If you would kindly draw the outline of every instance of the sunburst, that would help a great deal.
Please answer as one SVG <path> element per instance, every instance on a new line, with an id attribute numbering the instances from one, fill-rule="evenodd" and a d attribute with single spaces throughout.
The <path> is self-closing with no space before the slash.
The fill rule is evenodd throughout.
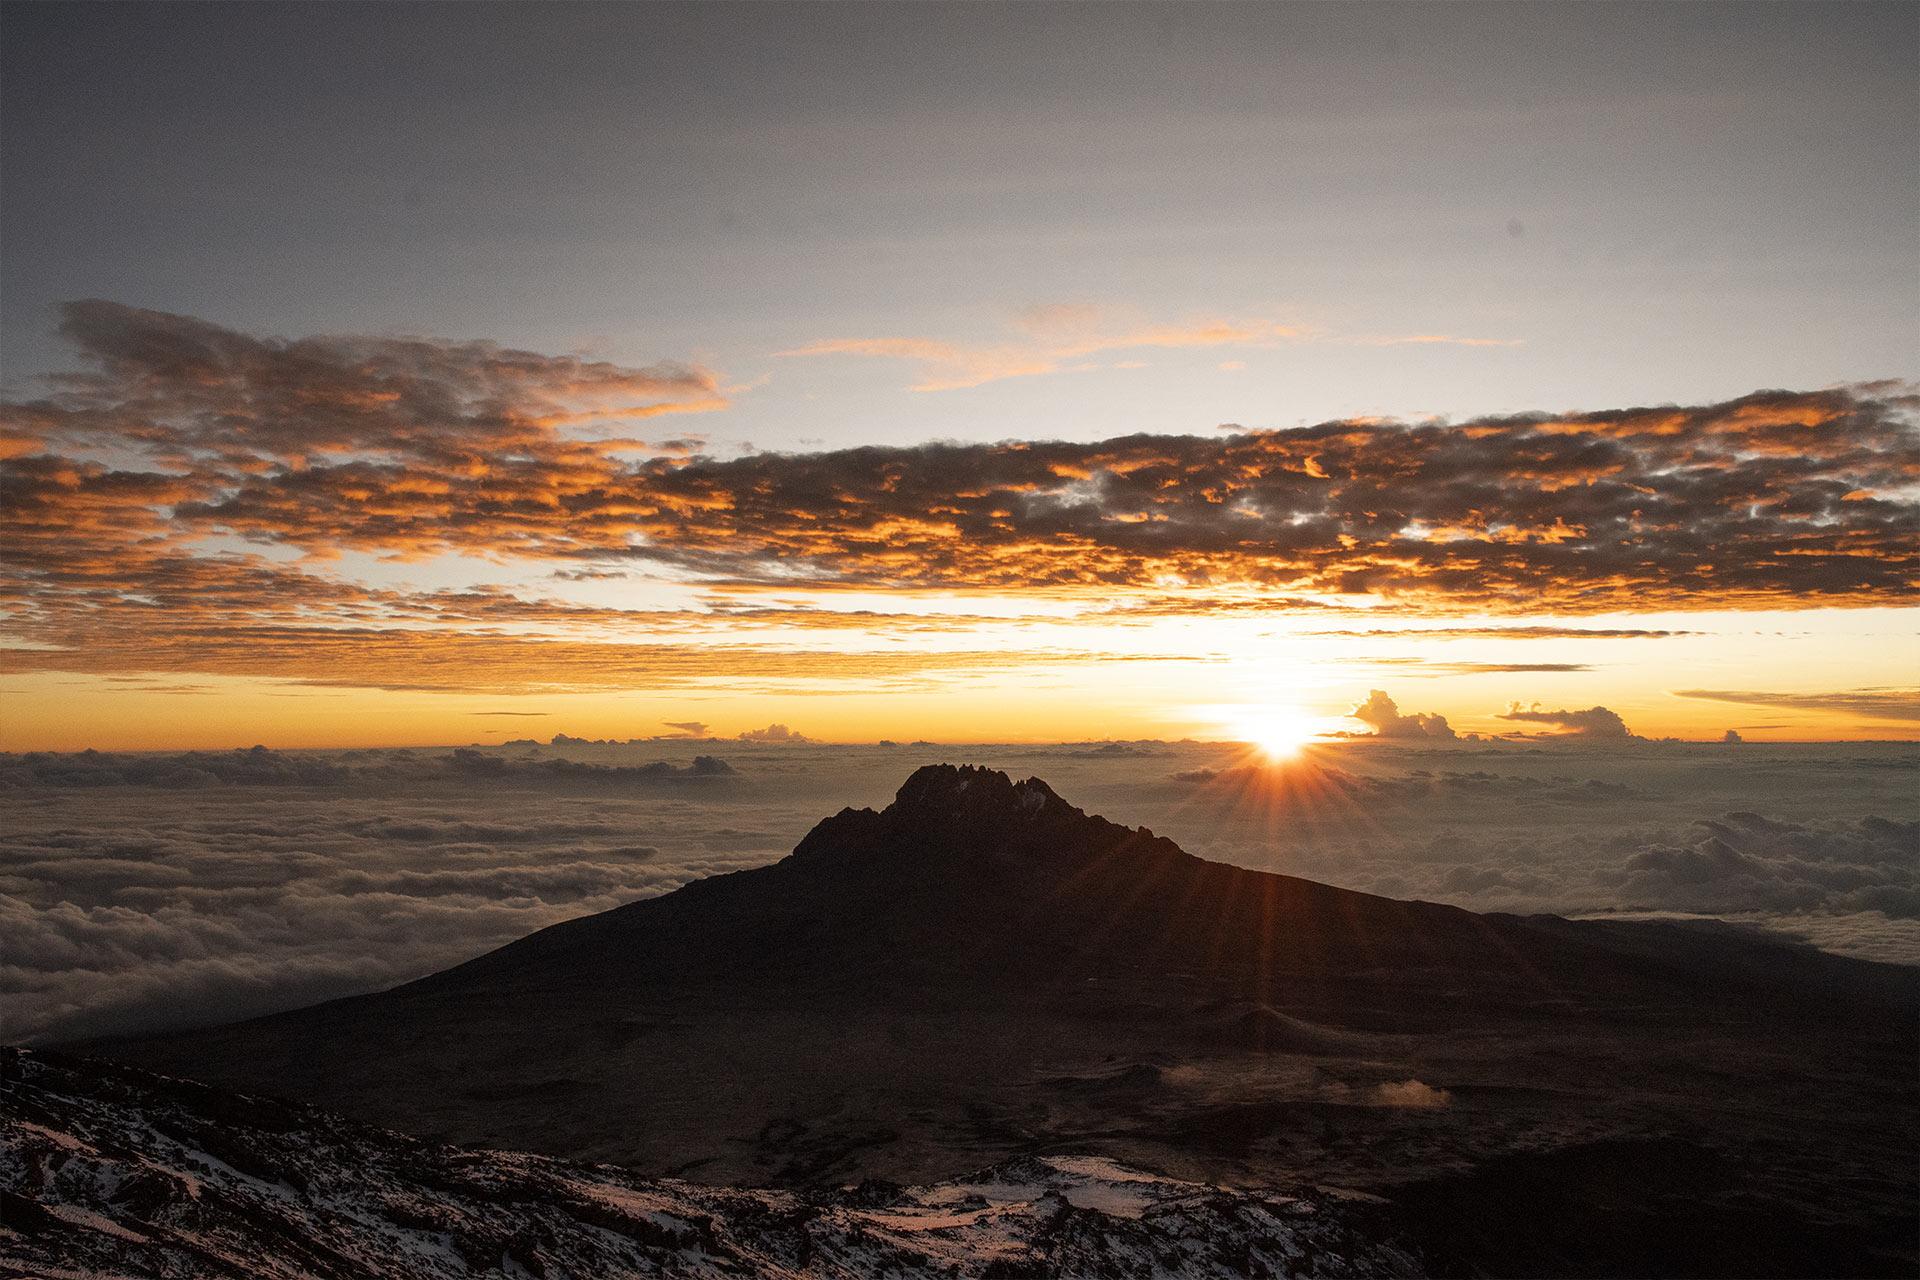
<path id="1" fill-rule="evenodd" d="M 1284 761 L 1296 756 L 1316 737 L 1312 722 L 1296 708 L 1266 706 L 1247 710 L 1236 717 L 1233 724 L 1234 733 L 1270 761 Z"/>

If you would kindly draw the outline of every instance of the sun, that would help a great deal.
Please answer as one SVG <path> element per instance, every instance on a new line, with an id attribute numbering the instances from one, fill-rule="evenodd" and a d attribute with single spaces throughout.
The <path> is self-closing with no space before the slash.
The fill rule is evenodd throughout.
<path id="1" fill-rule="evenodd" d="M 1271 762 L 1293 758 L 1316 736 L 1313 727 L 1306 716 L 1294 708 L 1263 707 L 1249 710 L 1237 717 L 1234 726 L 1235 732 Z"/>

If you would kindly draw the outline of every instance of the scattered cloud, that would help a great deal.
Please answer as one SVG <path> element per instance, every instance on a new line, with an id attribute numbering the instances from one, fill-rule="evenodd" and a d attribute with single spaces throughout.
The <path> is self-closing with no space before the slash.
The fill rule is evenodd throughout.
<path id="1" fill-rule="evenodd" d="M 1205 319 L 1173 324 L 1152 324 L 1125 310 L 1082 304 L 1055 304 L 1026 308 L 1014 320 L 1015 337 L 998 343 L 963 343 L 924 337 L 873 337 L 824 339 L 775 353 L 787 357 L 854 356 L 903 360 L 917 365 L 918 379 L 910 388 L 921 393 L 960 390 L 1010 378 L 1029 377 L 1090 368 L 1086 358 L 1109 352 L 1157 348 L 1262 347 L 1288 342 L 1324 341 L 1357 346 L 1450 345 L 1469 347 L 1509 347 L 1522 345 L 1521 340 L 1466 337 L 1434 333 L 1393 336 L 1345 336 L 1320 333 L 1302 326 L 1266 320 Z M 1219 361 L 1220 371 L 1237 372 L 1247 367 L 1241 359 Z M 1133 358 L 1105 366 L 1118 369 L 1140 368 L 1145 363 Z"/>
<path id="2" fill-rule="evenodd" d="M 1386 738 L 1417 738 L 1449 740 L 1457 736 L 1443 715 L 1428 713 L 1401 713 L 1393 699 L 1382 690 L 1371 690 L 1367 699 L 1348 713 L 1350 718 L 1356 719 L 1373 729 L 1375 736 Z"/>
<path id="3" fill-rule="evenodd" d="M 791 729 L 786 724 L 774 723 L 761 729 L 744 731 L 737 735 L 738 740 L 745 742 L 766 743 L 801 744 L 811 741 L 808 737 Z"/>
<path id="4" fill-rule="evenodd" d="M 1634 737 L 1618 714 L 1602 705 L 1580 710 L 1543 710 L 1537 702 L 1528 708 L 1514 703 L 1499 717 L 1503 720 L 1547 725 L 1569 736 L 1587 739 L 1624 741 Z"/>
<path id="5" fill-rule="evenodd" d="M 1848 714 L 1871 720 L 1898 722 L 1920 721 L 1920 688 L 1868 688 L 1826 692 L 1783 692 L 1693 689 L 1676 691 L 1675 696 L 1799 711 Z"/>
<path id="6" fill-rule="evenodd" d="M 455 773 L 504 783 L 531 779 L 598 784 L 642 784 L 669 783 L 692 780 L 705 781 L 735 777 L 738 772 L 725 761 L 709 755 L 696 756 L 689 765 L 681 766 L 663 760 L 640 765 L 618 765 L 583 762 L 558 757 L 536 760 L 515 760 L 478 749 L 456 748 L 446 760 Z"/>
<path id="7" fill-rule="evenodd" d="M 709 727 L 704 721 L 663 722 L 668 727 L 675 730 L 680 734 L 693 738 L 704 738 L 708 735 Z"/>
<path id="8" fill-rule="evenodd" d="M 1416 676 L 1502 674 L 1559 674 L 1589 671 L 1593 666 L 1585 663 L 1555 662 L 1439 661 L 1425 658 L 1408 656 L 1398 657 L 1385 656 L 1352 659 L 1360 663 L 1398 668 Z"/>
<path id="9" fill-rule="evenodd" d="M 105 753 L 101 752 L 0 754 L 0 792 L 36 789 L 143 787 L 170 790 L 196 790 L 218 787 L 336 788 L 414 784 L 470 778 L 541 785 L 579 783 L 657 783 L 688 779 L 731 778 L 738 773 L 724 759 L 700 755 L 684 766 L 663 760 L 634 765 L 586 763 L 560 758 L 524 760 L 481 749 L 457 748 L 446 754 L 403 749 L 313 753 L 286 752 L 257 747 L 221 752 L 152 753 Z"/>
<path id="10" fill-rule="evenodd" d="M 919 379 L 910 389 L 925 392 L 965 389 L 1009 378 L 1025 377 L 1060 372 L 1064 366 L 1061 357 L 1018 347 L 967 347 L 929 339 L 911 338 L 827 339 L 776 353 L 782 356 L 859 356 L 897 359 L 915 362 L 920 368 Z"/>
<path id="11" fill-rule="evenodd" d="M 846 338 L 818 341 L 776 353 L 788 357 L 859 356 L 906 360 L 918 366 L 918 380 L 911 389 L 923 392 L 959 390 L 1009 378 L 1037 376 L 1071 370 L 1088 357 L 1106 352 L 1158 348 L 1192 348 L 1265 345 L 1306 336 L 1302 328 L 1268 321 L 1201 320 L 1179 324 L 1149 324 L 1093 306 L 1066 304 L 1028 308 L 1019 314 L 1014 327 L 1020 336 L 998 344 L 964 344 L 919 337 Z M 1138 367 L 1139 361 L 1126 361 L 1115 367 Z M 1228 361 L 1221 368 L 1244 367 L 1240 362 Z"/>

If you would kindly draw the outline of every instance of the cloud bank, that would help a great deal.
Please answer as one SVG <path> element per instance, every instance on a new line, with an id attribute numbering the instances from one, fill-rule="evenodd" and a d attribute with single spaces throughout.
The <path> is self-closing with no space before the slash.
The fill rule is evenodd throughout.
<path id="1" fill-rule="evenodd" d="M 1766 391 L 1720 403 L 1413 423 L 1350 420 L 1282 430 L 918 445 L 716 459 L 688 440 L 608 436 L 622 425 L 724 407 L 717 375 L 683 362 L 631 367 L 471 342 L 367 337 L 261 338 L 188 317 L 94 301 L 71 304 L 62 325 L 86 367 L 0 409 L 0 624 L 11 669 L 316 672 L 340 668 L 329 632 L 363 656 L 345 678 L 390 687 L 439 687 L 426 672 L 468 665 L 572 667 L 564 684 L 615 684 L 597 656 L 563 649 L 617 612 L 524 597 L 519 591 L 424 592 L 378 587 L 337 568 L 350 551 L 398 561 L 454 554 L 475 565 L 531 564 L 566 578 L 643 569 L 741 592 L 895 589 L 1044 594 L 1100 611 L 1164 602 L 1164 613 L 1203 616 L 1255 598 L 1262 609 L 1318 607 L 1349 598 L 1392 603 L 1401 615 L 1808 607 L 1910 603 L 1920 574 L 1920 445 L 1912 390 L 1887 383 L 1810 392 Z M 1215 342 L 1210 331 L 1120 334 L 1130 342 Z M 689 612 L 648 622 L 665 628 L 745 624 Z M 1072 334 L 1072 316 L 1036 320 L 1048 334 Z M 669 651 L 668 667 L 702 659 Z"/>

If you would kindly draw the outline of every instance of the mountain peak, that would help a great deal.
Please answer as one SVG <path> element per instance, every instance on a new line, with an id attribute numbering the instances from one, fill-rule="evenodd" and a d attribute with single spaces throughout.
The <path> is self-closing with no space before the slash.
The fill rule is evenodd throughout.
<path id="1" fill-rule="evenodd" d="M 903 784 L 886 812 L 900 817 L 941 819 L 996 817 L 1017 820 L 1054 810 L 1079 814 L 1079 810 L 1066 804 L 1045 782 L 1034 776 L 1016 783 L 1004 772 L 981 766 L 940 764 L 920 767 Z"/>
<path id="2" fill-rule="evenodd" d="M 801 865 L 816 865 L 821 858 L 863 863 L 872 858 L 907 853 L 921 867 L 936 851 L 972 863 L 1003 856 L 1057 855 L 1071 850 L 1092 851 L 1134 841 L 1154 842 L 1152 833 L 1117 826 L 1067 803 L 1038 777 L 1017 781 L 999 770 L 973 765 L 938 764 L 921 767 L 908 777 L 885 810 L 847 809 L 817 825 L 793 852 Z"/>

